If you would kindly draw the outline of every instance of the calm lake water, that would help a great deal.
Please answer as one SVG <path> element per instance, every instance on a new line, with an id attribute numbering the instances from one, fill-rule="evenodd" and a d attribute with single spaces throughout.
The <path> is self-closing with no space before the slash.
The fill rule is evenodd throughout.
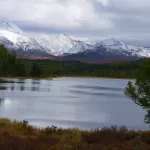
<path id="1" fill-rule="evenodd" d="M 116 125 L 120 126 L 124 125 L 131 129 L 148 129 L 148 125 L 144 124 L 144 116 L 146 112 L 143 110 L 124 95 L 124 90 L 128 81 L 129 80 L 94 78 L 69 78 L 66 77 L 62 78 L 55 78 L 51 80 L 43 80 L 21 79 L 11 79 L 0 78 L 0 117 L 6 117 L 13 120 L 28 120 L 30 124 L 35 125 L 40 127 L 44 127 L 48 126 L 55 125 L 59 127 L 77 127 L 85 129 L 91 129 L 100 128 L 106 126 Z"/>

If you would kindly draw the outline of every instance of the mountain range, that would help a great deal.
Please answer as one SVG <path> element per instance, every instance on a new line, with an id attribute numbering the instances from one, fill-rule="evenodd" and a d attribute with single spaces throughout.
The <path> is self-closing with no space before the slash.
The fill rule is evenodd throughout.
<path id="1" fill-rule="evenodd" d="M 150 48 L 148 47 L 141 47 L 129 45 L 112 38 L 97 42 L 96 44 L 92 45 L 82 41 L 72 39 L 72 38 L 67 35 L 64 34 L 54 35 L 43 34 L 33 33 L 26 32 L 22 30 L 14 24 L 9 22 L 2 22 L 0 25 L 0 45 L 4 45 L 10 51 L 15 50 L 19 56 L 26 57 L 45 59 L 72 60 L 95 61 L 98 60 L 98 61 L 107 60 L 123 60 L 136 59 L 146 57 L 150 57 Z"/>

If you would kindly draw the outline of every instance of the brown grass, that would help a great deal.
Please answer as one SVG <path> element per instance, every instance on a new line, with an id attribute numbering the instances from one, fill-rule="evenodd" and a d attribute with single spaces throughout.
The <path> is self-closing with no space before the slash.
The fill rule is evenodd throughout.
<path id="1" fill-rule="evenodd" d="M 113 126 L 110 128 L 104 128 L 100 130 L 97 130 L 99 129 L 89 131 L 76 129 L 77 128 L 64 129 L 55 127 L 55 126 L 44 128 L 37 128 L 30 125 L 25 121 L 19 122 L 15 121 L 11 122 L 10 120 L 3 118 L 5 119 L 0 119 L 0 150 L 150 150 L 150 131 L 139 131 L 129 130 L 124 127 L 122 127 L 118 128 L 117 126 Z"/>

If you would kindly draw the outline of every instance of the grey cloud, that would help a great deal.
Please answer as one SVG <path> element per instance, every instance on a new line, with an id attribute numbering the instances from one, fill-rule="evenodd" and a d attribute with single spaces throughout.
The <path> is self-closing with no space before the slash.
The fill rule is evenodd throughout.
<path id="1" fill-rule="evenodd" d="M 150 21 L 149 17 L 150 11 L 150 1 L 146 0 L 107 0 L 109 5 L 105 5 L 99 0 L 56 0 L 55 6 L 59 3 L 62 7 L 56 7 L 55 12 L 51 11 L 50 12 L 51 8 L 44 8 L 48 10 L 40 16 L 41 18 L 37 16 L 31 11 L 31 16 L 25 15 L 24 17 L 19 15 L 18 19 L 9 14 L 12 11 L 8 11 L 8 13 L 1 13 L 0 17 L 0 21 L 9 20 L 16 24 L 24 30 L 31 32 L 42 32 L 50 34 L 65 33 L 74 36 L 78 36 L 87 37 L 91 40 L 96 40 L 97 39 L 113 37 L 128 43 L 138 45 L 150 45 Z M 77 20 L 73 18 L 75 14 L 69 15 L 77 9 L 72 10 L 67 8 L 72 4 L 73 4 L 83 12 L 81 15 L 81 19 Z M 51 6 L 51 1 L 45 0 L 46 1 L 40 0 L 35 0 L 35 3 Z M 18 0 L 13 0 L 14 4 L 20 1 Z M 100 27 L 99 23 L 104 23 L 102 22 L 106 23 Z M 26 4 L 30 1 L 26 0 L 27 1 L 23 3 Z M 57 14 L 57 17 L 60 17 L 60 19 L 55 17 L 55 14 Z M 62 17 L 64 17 L 64 22 L 58 20 L 63 20 Z M 14 9 L 16 7 L 10 7 L 10 9 Z M 105 24 L 109 26 L 105 29 Z M 63 14 L 62 15 L 63 11 L 68 11 Z M 50 22 L 54 20 L 56 21 L 54 23 Z M 85 3 L 87 8 L 83 5 Z M 54 13 L 54 17 L 52 14 L 50 13 Z M 12 1 L 10 0 L 4 0 L 7 1 Z M 61 27 L 61 22 L 62 24 L 63 27 Z M 46 14 L 48 16 L 43 16 Z M 9 8 L 5 9 L 9 10 Z M 38 10 L 37 8 L 34 10 Z M 41 9 L 41 13 L 43 12 Z M 37 19 L 33 18 L 37 17 Z M 40 25 L 40 21 L 42 22 Z M 28 21 L 27 16 L 29 19 Z M 82 5 L 77 4 L 83 4 Z M 48 20 L 51 19 L 51 21 Z"/>

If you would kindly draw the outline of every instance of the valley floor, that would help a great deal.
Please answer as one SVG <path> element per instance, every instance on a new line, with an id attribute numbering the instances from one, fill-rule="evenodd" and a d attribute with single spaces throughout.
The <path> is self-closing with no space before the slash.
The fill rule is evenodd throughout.
<path id="1" fill-rule="evenodd" d="M 73 128 L 71 129 L 66 129 L 58 128 L 54 126 L 45 128 L 37 128 L 30 125 L 29 125 L 27 121 L 18 122 L 16 121 L 11 121 L 7 119 L 0 119 L 0 149 L 3 150 L 39 150 L 149 150 L 150 148 L 150 131 L 134 131 L 128 130 L 124 127 L 117 128 L 119 127 L 114 126 L 110 128 L 104 128 L 100 130 L 96 129 L 97 130 L 81 130 Z"/>

